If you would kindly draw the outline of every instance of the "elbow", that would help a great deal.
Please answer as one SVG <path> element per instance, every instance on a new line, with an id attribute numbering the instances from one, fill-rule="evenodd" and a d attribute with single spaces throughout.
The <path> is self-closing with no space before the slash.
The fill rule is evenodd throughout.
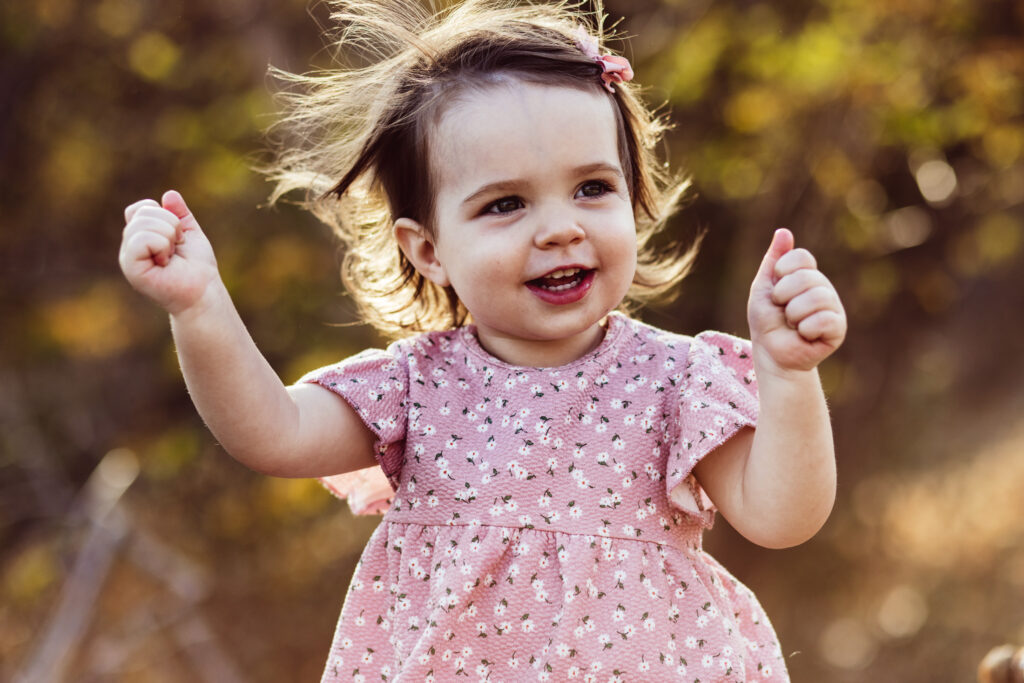
<path id="1" fill-rule="evenodd" d="M 789 529 L 773 533 L 754 534 L 746 537 L 752 542 L 762 547 L 773 550 L 781 550 L 799 546 L 814 537 L 824 524 L 799 530 Z"/>
<path id="2" fill-rule="evenodd" d="M 230 457 L 244 466 L 260 474 L 275 477 L 294 477 L 294 464 L 287 459 L 280 456 L 281 450 L 264 443 L 262 447 L 255 447 L 251 444 L 246 445 L 226 443 L 222 441 L 220 445 Z"/>
<path id="3" fill-rule="evenodd" d="M 823 528 L 830 515 L 835 496 L 809 509 L 789 511 L 791 514 L 761 517 L 761 523 L 752 525 L 747 529 L 737 529 L 743 536 L 753 543 L 769 549 L 780 550 L 794 547 L 809 541 Z"/>
<path id="4" fill-rule="evenodd" d="M 271 476 L 278 476 L 279 465 L 275 462 L 274 458 L 269 457 L 264 453 L 258 450 L 234 446 L 222 442 L 220 446 L 231 458 L 249 469 L 261 474 Z"/>

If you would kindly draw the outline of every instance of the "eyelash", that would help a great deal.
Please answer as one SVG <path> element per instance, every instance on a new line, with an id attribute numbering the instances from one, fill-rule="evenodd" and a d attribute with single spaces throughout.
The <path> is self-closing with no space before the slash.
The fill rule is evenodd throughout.
<path id="1" fill-rule="evenodd" d="M 487 214 L 501 214 L 510 213 L 522 207 L 523 203 L 519 197 L 513 195 L 500 198 L 486 206 L 482 213 Z M 582 195 L 582 198 L 597 198 L 615 191 L 613 187 L 608 182 L 601 180 L 590 180 L 583 183 L 577 191 L 577 195 L 589 186 L 597 186 L 600 190 L 599 194 Z M 517 202 L 517 206 L 513 209 L 505 211 L 499 210 L 498 207 L 509 200 L 513 200 Z"/>
<path id="2" fill-rule="evenodd" d="M 600 194 L 592 195 L 583 195 L 586 197 L 598 197 L 608 193 L 614 192 L 615 188 L 607 182 L 602 180 L 590 180 L 582 184 L 578 192 L 589 186 L 599 186 L 601 191 Z"/>

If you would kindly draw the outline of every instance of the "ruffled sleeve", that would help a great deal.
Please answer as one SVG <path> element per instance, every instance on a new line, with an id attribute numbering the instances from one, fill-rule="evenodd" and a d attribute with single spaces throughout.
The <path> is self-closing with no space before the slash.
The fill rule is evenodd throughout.
<path id="1" fill-rule="evenodd" d="M 389 507 L 398 483 L 404 460 L 404 448 L 407 419 L 408 369 L 399 347 L 396 343 L 387 350 L 369 349 L 336 364 L 307 373 L 298 381 L 318 384 L 336 393 L 348 402 L 375 436 L 374 453 L 379 466 L 321 478 L 323 485 L 340 498 L 347 498 L 354 514 L 384 513 Z M 346 444 L 338 444 L 338 448 L 345 448 Z"/>
<path id="2" fill-rule="evenodd" d="M 680 387 L 676 429 L 670 448 L 666 480 L 668 496 L 677 507 L 698 517 L 707 527 L 713 522 L 714 506 L 691 472 L 702 458 L 744 427 L 756 427 L 758 411 L 757 387 L 754 373 L 750 342 L 724 333 L 703 332 L 691 340 L 687 354 L 686 367 Z"/>

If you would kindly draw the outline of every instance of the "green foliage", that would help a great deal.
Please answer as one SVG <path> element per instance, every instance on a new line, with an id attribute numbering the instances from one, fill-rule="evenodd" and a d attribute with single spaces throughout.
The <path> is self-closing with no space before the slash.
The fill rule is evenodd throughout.
<path id="1" fill-rule="evenodd" d="M 1020 462 L 1024 243 L 1024 9 L 1008 0 L 818 0 L 805 2 L 609 0 L 606 9 L 634 38 L 629 48 L 639 80 L 675 121 L 667 146 L 673 165 L 693 176 L 695 192 L 671 228 L 681 241 L 708 227 L 704 251 L 677 304 L 648 312 L 650 322 L 687 333 L 713 327 L 743 334 L 745 290 L 774 228 L 789 225 L 836 282 L 852 320 L 848 343 L 821 369 L 834 414 L 841 473 L 840 500 L 827 530 L 797 552 L 768 555 L 719 530 L 710 539 L 717 555 L 759 594 L 780 633 L 795 680 L 969 680 L 981 654 L 1002 640 L 1024 640 L 1024 623 L 1013 609 L 1024 581 Z M 378 342 L 366 328 L 336 326 L 353 320 L 337 276 L 338 259 L 327 231 L 291 208 L 259 209 L 269 189 L 249 168 L 261 155 L 260 131 L 274 119 L 265 73 L 268 62 L 294 71 L 325 58 L 304 0 L 143 3 L 138 0 L 11 0 L 0 5 L 3 176 L 0 185 L 2 428 L 0 679 L 31 652 L 31 630 L 45 621 L 74 548 L 74 495 L 104 453 L 121 446 L 139 453 L 142 474 L 124 502 L 139 523 L 213 572 L 213 597 L 203 606 L 251 681 L 316 677 L 353 562 L 375 521 L 353 520 L 321 490 L 306 483 L 268 481 L 242 470 L 219 451 L 189 405 L 169 345 L 165 319 L 122 284 L 115 261 L 124 205 L 173 187 L 184 192 L 214 243 L 226 279 L 257 342 L 286 379 Z M 111 598 L 99 601 L 94 638 L 105 638 L 102 624 L 129 608 Z M 137 578 L 139 603 L 155 598 L 156 588 Z M 144 656 L 126 674 L 148 681 Z M 274 647 L 243 649 L 253 632 Z M 157 639 L 142 646 L 160 654 L 169 646 Z"/>

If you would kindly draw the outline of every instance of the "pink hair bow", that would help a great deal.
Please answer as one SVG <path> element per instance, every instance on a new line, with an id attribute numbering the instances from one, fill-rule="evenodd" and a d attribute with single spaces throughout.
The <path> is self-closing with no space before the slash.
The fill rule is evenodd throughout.
<path id="1" fill-rule="evenodd" d="M 584 55 L 592 59 L 602 67 L 601 79 L 606 90 L 615 93 L 611 83 L 619 83 L 628 82 L 633 79 L 634 73 L 626 58 L 609 54 L 600 55 L 597 39 L 589 34 L 582 25 L 577 25 L 574 35 L 575 43 Z"/>

